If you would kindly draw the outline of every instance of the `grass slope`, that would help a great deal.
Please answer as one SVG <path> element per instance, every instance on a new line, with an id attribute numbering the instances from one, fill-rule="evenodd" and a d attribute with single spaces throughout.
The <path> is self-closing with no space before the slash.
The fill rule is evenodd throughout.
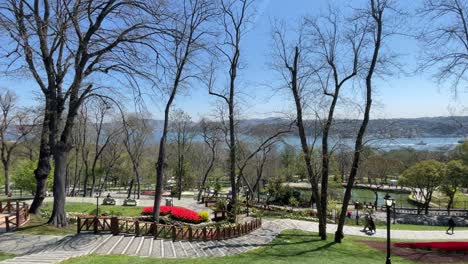
<path id="1" fill-rule="evenodd" d="M 67 260 L 62 264 L 83 264 L 87 263 L 100 264 L 108 263 L 119 264 L 129 263 L 136 264 L 147 264 L 151 263 L 158 264 L 166 263 L 173 264 L 177 263 L 184 264 L 189 263 L 212 264 L 217 264 L 221 263 L 226 264 L 249 263 L 267 264 L 290 263 L 312 263 L 316 264 L 325 263 L 330 264 L 340 263 L 346 264 L 355 263 L 364 264 L 385 263 L 385 254 L 381 252 L 369 247 L 365 244 L 357 241 L 363 238 L 349 237 L 340 244 L 333 243 L 332 237 L 326 241 L 321 241 L 318 236 L 314 233 L 295 230 L 287 230 L 278 236 L 273 242 L 266 246 L 243 254 L 220 258 L 177 259 L 162 259 L 133 257 L 122 255 L 110 255 L 106 256 L 94 255 Z M 415 263 L 396 257 L 392 257 L 392 263 Z"/>
<path id="2" fill-rule="evenodd" d="M 59 228 L 47 224 L 48 219 L 35 215 L 31 215 L 31 220 L 16 232 L 24 234 L 45 235 L 62 235 L 75 234 L 77 230 L 76 224 L 71 224 L 66 228 Z M 99 208 L 99 215 L 104 213 L 110 216 L 129 216 L 131 217 L 140 215 L 142 211 L 142 207 L 111 206 L 110 206 L 100 205 Z M 67 202 L 65 206 L 67 212 L 77 212 L 92 215 L 96 214 L 96 205 L 91 203 Z M 44 204 L 43 209 L 45 211 L 52 211 L 53 203 L 49 202 Z"/>
<path id="3" fill-rule="evenodd" d="M 16 256 L 13 254 L 6 253 L 0 252 L 0 261 L 1 261 L 13 258 Z"/>

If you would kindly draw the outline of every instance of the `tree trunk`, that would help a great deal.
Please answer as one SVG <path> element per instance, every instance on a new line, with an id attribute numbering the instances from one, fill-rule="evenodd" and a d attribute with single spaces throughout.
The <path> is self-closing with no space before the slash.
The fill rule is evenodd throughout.
<path id="1" fill-rule="evenodd" d="M 205 172 L 202 182 L 202 183 L 199 190 L 197 198 L 197 201 L 199 201 L 201 200 L 201 196 L 204 188 L 205 188 L 205 184 L 208 176 L 213 167 L 216 158 L 215 151 L 215 146 L 213 146 L 213 148 L 211 150 L 211 159 L 208 167 L 206 171 Z"/>
<path id="2" fill-rule="evenodd" d="M 67 222 L 65 208 L 66 192 L 65 187 L 65 177 L 67 161 L 68 156 L 68 152 L 64 147 L 60 146 L 62 144 L 60 141 L 59 146 L 56 146 L 56 150 L 53 156 L 54 156 L 55 168 L 54 175 L 53 194 L 54 198 L 52 214 L 48 222 L 50 224 L 59 227 L 66 227 L 68 223 Z"/>
<path id="3" fill-rule="evenodd" d="M 314 174 L 312 166 L 311 154 L 307 142 L 307 137 L 305 131 L 303 120 L 302 109 L 301 96 L 299 92 L 298 82 L 297 77 L 298 72 L 299 52 L 299 48 L 295 47 L 294 64 L 291 70 L 291 88 L 295 102 L 296 108 L 296 113 L 297 119 L 296 124 L 298 128 L 299 135 L 305 163 L 309 180 L 311 185 L 312 194 L 316 203 L 317 211 L 317 216 L 319 220 L 319 234 L 322 239 L 326 238 L 326 214 L 325 217 L 322 214 L 322 208 L 321 198 L 319 195 L 318 183 Z"/>
<path id="4" fill-rule="evenodd" d="M 156 181 L 155 196 L 154 205 L 153 218 L 156 223 L 159 223 L 160 209 L 160 205 L 162 197 L 163 186 L 164 174 L 165 156 L 166 146 L 166 141 L 168 126 L 170 106 L 175 96 L 175 92 L 174 89 L 166 106 L 165 113 L 165 117 L 164 121 L 163 132 L 160 141 L 158 157 L 156 165 Z"/>
<path id="5" fill-rule="evenodd" d="M 10 184 L 9 169 L 9 165 L 6 163 L 3 164 L 4 168 L 4 172 L 5 184 L 5 195 L 8 195 L 10 192 Z"/>
<path id="6" fill-rule="evenodd" d="M 92 169 L 91 175 L 92 173 L 92 181 L 91 185 L 90 196 L 94 194 L 95 190 L 96 180 L 96 176 L 94 171 Z"/>
<path id="7" fill-rule="evenodd" d="M 83 197 L 89 196 L 88 195 L 88 188 L 87 190 L 88 185 L 89 175 L 88 164 L 86 160 L 84 160 L 84 176 L 83 189 L 84 187 L 83 193 Z M 92 194 L 93 193 L 89 194 L 91 196 Z"/>
<path id="8" fill-rule="evenodd" d="M 49 116 L 47 113 L 49 107 L 46 106 L 44 118 L 42 127 L 41 136 L 41 140 L 39 148 L 39 155 L 37 168 L 35 169 L 34 173 L 36 181 L 36 189 L 33 201 L 29 210 L 29 213 L 34 214 L 39 214 L 43 201 L 46 197 L 47 185 L 47 178 L 49 174 L 51 169 L 50 164 L 50 155 L 49 136 L 50 131 L 49 128 Z"/>
<path id="9" fill-rule="evenodd" d="M 128 190 L 127 199 L 130 199 L 133 187 L 134 180 L 133 179 L 131 180 L 129 185 L 130 185 Z"/>
<path id="10" fill-rule="evenodd" d="M 374 190 L 373 193 L 374 191 L 375 199 L 374 204 L 375 210 L 377 210 L 378 202 L 378 190 Z"/>
<path id="11" fill-rule="evenodd" d="M 136 178 L 137 185 L 136 188 L 136 198 L 139 199 L 140 199 L 141 188 L 141 184 L 140 177 L 139 173 L 137 171 Z"/>
<path id="12" fill-rule="evenodd" d="M 372 18 L 374 21 L 376 28 L 376 33 L 373 44 L 372 59 L 366 77 L 366 101 L 363 120 L 358 132 L 355 143 L 353 160 L 348 180 L 340 214 L 337 229 L 334 240 L 337 243 L 341 243 L 344 236 L 343 229 L 345 222 L 347 210 L 351 197 L 351 193 L 358 170 L 361 153 L 363 149 L 363 139 L 369 122 L 372 103 L 372 79 L 378 60 L 382 37 L 383 11 L 385 7 L 375 6 L 374 0 L 371 0 L 371 6 Z M 380 9 L 376 12 L 375 8 Z"/>
<path id="13" fill-rule="evenodd" d="M 178 200 L 182 199 L 181 198 L 182 188 L 182 179 L 184 175 L 184 155 L 182 154 L 179 160 L 179 171 L 178 188 Z"/>
<path id="14" fill-rule="evenodd" d="M 447 207 L 447 212 L 449 216 L 450 214 L 450 212 L 453 205 L 454 197 L 455 193 L 451 194 L 449 196 L 449 201 Z"/>

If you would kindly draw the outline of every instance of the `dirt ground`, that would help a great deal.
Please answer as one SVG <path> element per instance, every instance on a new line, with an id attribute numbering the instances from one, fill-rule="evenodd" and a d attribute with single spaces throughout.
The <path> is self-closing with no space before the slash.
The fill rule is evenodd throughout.
<path id="1" fill-rule="evenodd" d="M 403 258 L 421 263 L 468 263 L 468 254 L 458 253 L 451 253 L 440 251 L 432 250 L 428 250 L 409 248 L 396 247 L 392 246 L 391 252 L 393 256 L 398 256 Z M 360 241 L 366 244 L 383 252 L 386 252 L 386 242 L 374 241 Z"/>

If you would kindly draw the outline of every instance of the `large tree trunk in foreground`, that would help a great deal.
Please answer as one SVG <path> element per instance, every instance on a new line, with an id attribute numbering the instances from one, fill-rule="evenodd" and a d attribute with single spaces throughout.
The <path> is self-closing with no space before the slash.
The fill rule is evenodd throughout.
<path id="1" fill-rule="evenodd" d="M 48 222 L 48 224 L 54 225 L 58 227 L 66 227 L 68 223 L 67 222 L 65 209 L 66 191 L 66 181 L 65 177 L 67 161 L 68 157 L 68 151 L 63 147 L 57 145 L 57 149 L 53 156 L 54 156 L 55 167 L 54 176 L 53 192 L 54 198 L 52 214 Z"/>
<path id="2" fill-rule="evenodd" d="M 47 114 L 48 107 L 46 107 L 43 124 L 42 126 L 40 147 L 39 152 L 39 156 L 37 168 L 35 169 L 34 173 L 36 181 L 36 189 L 34 198 L 28 213 L 36 214 L 40 214 L 40 209 L 44 200 L 46 196 L 47 186 L 47 178 L 49 174 L 51 169 L 50 162 L 50 146 L 48 145 L 49 141 L 49 118 Z"/>

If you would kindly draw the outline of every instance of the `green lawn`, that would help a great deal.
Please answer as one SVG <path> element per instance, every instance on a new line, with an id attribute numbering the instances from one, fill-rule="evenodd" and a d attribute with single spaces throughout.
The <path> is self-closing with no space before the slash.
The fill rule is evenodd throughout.
<path id="1" fill-rule="evenodd" d="M 77 231 L 76 224 L 71 224 L 66 228 L 58 228 L 54 226 L 47 224 L 47 220 L 37 215 L 31 215 L 30 221 L 23 226 L 15 232 L 23 234 L 40 235 L 64 235 L 75 234 Z"/>
<path id="2" fill-rule="evenodd" d="M 77 228 L 76 224 L 71 224 L 66 228 L 59 228 L 47 224 L 48 219 L 35 215 L 31 215 L 30 221 L 16 232 L 25 234 L 44 235 L 63 235 L 74 234 L 77 232 Z M 109 206 L 99 205 L 99 215 L 104 213 L 110 216 L 129 216 L 131 217 L 140 215 L 142 211 L 142 207 L 113 206 Z M 75 212 L 94 215 L 96 211 L 96 205 L 91 203 L 67 202 L 65 207 L 68 213 Z M 47 201 L 44 205 L 42 210 L 51 212 L 53 204 Z"/>
<path id="3" fill-rule="evenodd" d="M 163 259 L 132 257 L 121 255 L 112 255 L 106 256 L 94 255 L 67 260 L 62 264 L 83 264 L 87 263 L 100 264 L 108 263 L 119 264 L 130 263 L 134 264 L 159 263 L 178 263 L 182 264 L 191 263 L 209 264 L 266 263 L 270 264 L 281 263 L 312 263 L 316 264 L 325 263 L 340 263 L 347 264 L 354 263 L 365 264 L 384 263 L 385 259 L 385 253 L 376 250 L 367 246 L 367 245 L 358 241 L 363 238 L 353 237 L 348 237 L 340 244 L 336 244 L 332 242 L 332 238 L 326 241 L 321 241 L 318 236 L 314 233 L 295 230 L 287 230 L 280 235 L 270 244 L 264 247 L 243 254 L 220 258 L 178 259 Z M 392 263 L 415 263 L 396 257 L 392 257 Z"/>
<path id="4" fill-rule="evenodd" d="M 99 205 L 99 215 L 106 214 L 110 216 L 127 216 L 132 217 L 139 216 L 143 209 L 143 207 L 137 206 L 105 205 Z M 96 204 L 90 203 L 71 202 L 67 202 L 65 206 L 66 212 L 71 213 L 71 212 L 88 214 L 93 215 L 96 213 Z M 50 201 L 44 204 L 43 209 L 51 211 L 53 205 Z"/>
<path id="5" fill-rule="evenodd" d="M 8 259 L 14 258 L 15 256 L 16 255 L 12 254 L 0 252 L 0 261 L 2 261 Z"/>

